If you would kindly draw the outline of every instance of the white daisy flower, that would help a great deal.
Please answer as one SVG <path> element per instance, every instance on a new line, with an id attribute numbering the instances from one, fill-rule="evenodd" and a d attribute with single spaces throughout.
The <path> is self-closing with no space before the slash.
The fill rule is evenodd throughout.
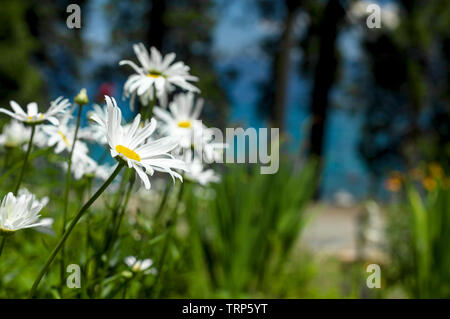
<path id="1" fill-rule="evenodd" d="M 170 137 L 149 141 L 148 140 L 155 130 L 157 121 L 153 119 L 147 124 L 140 128 L 140 114 L 137 115 L 129 127 L 125 127 L 121 125 L 122 119 L 121 111 L 118 107 L 114 98 L 106 97 L 108 118 L 106 123 L 98 123 L 104 126 L 107 133 L 107 138 L 110 148 L 111 156 L 115 158 L 117 157 L 127 163 L 129 167 L 135 169 L 144 184 L 146 189 L 150 189 L 150 182 L 147 174 L 152 175 L 155 171 L 159 171 L 168 173 L 174 178 L 182 179 L 181 175 L 171 169 L 177 169 L 186 170 L 186 166 L 183 161 L 175 159 L 168 153 L 178 146 L 178 142 Z"/>
<path id="2" fill-rule="evenodd" d="M 74 150 L 72 163 L 71 170 L 73 175 L 76 180 L 80 180 L 83 176 L 97 178 L 104 181 L 110 176 L 116 167 L 117 166 L 100 165 L 93 159 L 87 155 L 84 151 L 80 152 L 76 152 L 78 144 L 77 143 Z M 68 164 L 65 162 L 61 164 L 63 169 L 67 171 Z"/>
<path id="3" fill-rule="evenodd" d="M 5 125 L 3 129 L 3 132 L 0 136 L 0 145 L 10 148 L 22 147 L 25 152 L 31 135 L 31 128 L 24 125 L 20 121 L 12 120 L 9 124 Z M 47 146 L 47 142 L 48 138 L 46 134 L 45 135 L 41 129 L 41 125 L 35 128 L 35 132 L 32 144 L 40 148 Z"/>
<path id="4" fill-rule="evenodd" d="M 158 107 L 154 107 L 154 113 L 158 119 L 161 119 L 164 124 L 161 129 L 162 133 L 172 136 L 178 140 L 181 148 L 176 152 L 180 155 L 187 150 L 193 149 L 200 158 L 204 156 L 208 163 L 217 162 L 222 162 L 223 156 L 223 149 L 227 147 L 227 144 L 213 142 L 214 137 L 213 130 L 206 127 L 199 118 L 203 105 L 203 99 L 198 99 L 194 104 L 194 95 L 191 93 L 177 95 L 171 103 L 168 111 Z"/>
<path id="5" fill-rule="evenodd" d="M 102 107 L 98 104 L 94 104 L 93 109 L 87 113 L 87 117 L 89 121 L 89 125 L 85 127 L 79 129 L 78 135 L 79 139 L 87 141 L 93 143 L 98 143 L 103 145 L 108 143 L 107 142 L 105 128 L 105 124 L 107 120 L 107 107 L 106 105 Z"/>
<path id="6" fill-rule="evenodd" d="M 71 146 L 73 142 L 73 138 L 75 133 L 75 127 L 69 124 L 69 120 L 73 117 L 68 111 L 61 119 L 57 125 L 45 125 L 41 126 L 42 131 L 48 136 L 47 145 L 52 147 L 55 146 L 55 153 L 59 154 L 65 150 L 71 151 Z"/>
<path id="7" fill-rule="evenodd" d="M 107 144 L 106 133 L 104 128 L 107 118 L 107 106 L 102 107 L 97 104 L 93 104 L 93 110 L 88 112 L 87 116 L 89 120 L 89 126 L 80 129 L 78 134 L 79 138 L 87 141 L 92 142 L 103 144 Z M 99 123 L 104 123 L 101 125 L 97 124 Z"/>
<path id="8" fill-rule="evenodd" d="M 98 125 L 91 125 L 84 127 L 80 127 L 78 133 L 77 138 L 81 140 L 83 140 L 90 143 L 97 143 L 102 145 L 107 144 L 107 141 L 106 136 L 102 129 L 100 129 Z"/>
<path id="9" fill-rule="evenodd" d="M 88 112 L 87 114 L 88 118 L 91 122 L 95 124 L 98 123 L 106 123 L 108 116 L 107 109 L 107 105 L 106 105 L 102 107 L 100 105 L 96 104 L 93 105 L 93 110 Z"/>
<path id="10" fill-rule="evenodd" d="M 159 107 L 154 107 L 153 111 L 157 118 L 161 120 L 164 124 L 161 129 L 162 133 L 173 137 L 178 140 L 181 147 L 187 149 L 193 144 L 194 136 L 201 134 L 202 129 L 206 129 L 199 118 L 203 105 L 203 99 L 198 99 L 194 106 L 194 96 L 191 92 L 186 94 L 179 94 L 175 96 L 173 101 L 169 104 L 169 111 L 163 109 Z"/>
<path id="11" fill-rule="evenodd" d="M 87 147 L 86 145 L 86 149 L 77 150 L 79 145 L 84 145 L 78 142 L 75 146 L 72 159 L 71 171 L 75 179 L 78 180 L 85 176 L 90 175 L 94 175 L 97 168 L 97 163 L 92 158 L 87 155 Z M 68 162 L 64 162 L 60 164 L 62 165 L 63 169 L 67 171 L 68 166 Z"/>
<path id="12" fill-rule="evenodd" d="M 35 200 L 37 204 L 44 206 L 46 206 L 47 205 L 49 201 L 49 197 L 45 196 L 40 200 L 36 198 Z M 18 191 L 18 195 L 26 195 L 28 196 L 33 195 L 27 188 L 22 188 Z"/>
<path id="13" fill-rule="evenodd" d="M 228 144 L 220 143 L 216 143 L 208 142 L 203 145 L 203 153 L 207 162 L 210 163 L 222 163 L 223 161 L 223 154 L 224 149 L 228 147 Z"/>
<path id="14" fill-rule="evenodd" d="M 175 53 L 170 53 L 163 57 L 159 51 L 155 48 L 151 47 L 151 54 L 149 54 L 143 43 L 132 45 L 141 66 L 136 65 L 133 61 L 125 60 L 120 61 L 118 65 L 130 65 L 136 72 L 136 74 L 131 75 L 126 82 L 124 86 L 124 94 L 126 98 L 131 95 L 132 99 L 131 105 L 133 105 L 136 95 L 140 97 L 142 104 L 147 105 L 154 97 L 154 89 L 155 87 L 157 97 L 163 107 L 167 106 L 168 94 L 177 86 L 185 90 L 193 92 L 199 92 L 199 89 L 188 81 L 198 81 L 198 78 L 189 74 L 190 68 L 181 61 L 171 64 L 175 59 Z"/>
<path id="15" fill-rule="evenodd" d="M 37 231 L 46 234 L 54 236 L 55 235 L 55 231 L 53 229 L 54 219 L 52 218 L 43 218 L 39 220 L 41 225 L 34 228 Z"/>
<path id="16" fill-rule="evenodd" d="M 187 163 L 188 170 L 186 174 L 185 173 L 185 178 L 204 186 L 208 185 L 210 183 L 216 183 L 220 182 L 220 176 L 212 169 L 205 169 L 201 162 L 197 159 L 193 159 L 190 163 Z"/>
<path id="17" fill-rule="evenodd" d="M 47 147 L 48 145 L 48 137 L 46 133 L 42 130 L 42 126 L 37 126 L 33 140 L 33 145 L 34 145 L 40 148 Z M 24 148 L 26 147 L 24 144 Z"/>
<path id="18" fill-rule="evenodd" d="M 39 213 L 44 206 L 48 203 L 48 197 L 40 201 L 36 199 L 35 195 L 31 194 L 27 190 L 23 190 L 15 197 L 12 192 L 9 192 L 3 199 L 0 206 L 0 234 L 11 234 L 16 231 L 22 229 L 48 225 L 48 223 L 39 220 L 40 215 Z"/>
<path id="19" fill-rule="evenodd" d="M 72 117 L 71 113 L 67 112 L 64 117 L 60 119 L 58 126 L 50 125 L 44 125 L 40 126 L 41 130 L 47 137 L 46 145 L 51 147 L 55 147 L 54 152 L 58 154 L 64 151 L 70 152 L 72 147 L 76 127 L 69 122 Z M 74 149 L 73 157 L 82 156 L 87 156 L 89 150 L 87 145 L 83 142 L 77 139 Z"/>
<path id="20" fill-rule="evenodd" d="M 200 130 L 194 135 L 192 145 L 196 155 L 203 159 L 208 163 L 223 163 L 223 150 L 229 146 L 225 143 L 214 142 L 214 134 L 213 130 L 209 128 L 204 127 Z"/>
<path id="21" fill-rule="evenodd" d="M 19 147 L 28 142 L 30 138 L 31 132 L 31 128 L 24 126 L 20 121 L 12 120 L 11 122 L 3 127 L 3 132 L 0 136 L 0 145 L 4 145 L 5 147 L 14 148 Z"/>
<path id="22" fill-rule="evenodd" d="M 135 256 L 129 256 L 124 259 L 125 264 L 129 267 L 130 267 L 132 271 L 136 273 L 141 272 L 148 273 L 149 268 L 153 265 L 153 260 L 151 259 L 138 260 Z"/>
<path id="23" fill-rule="evenodd" d="M 52 228 L 54 222 L 54 218 L 41 218 L 39 224 L 41 224 L 33 229 L 39 232 L 51 235 L 54 235 L 54 232 Z M 40 200 L 36 199 L 35 203 L 38 205 L 42 205 L 43 207 L 47 205 L 50 199 L 46 196 Z M 27 188 L 23 188 L 18 191 L 19 196 L 24 196 L 24 195 L 28 196 L 33 195 Z"/>
<path id="24" fill-rule="evenodd" d="M 69 99 L 63 99 L 63 97 L 60 97 L 55 100 L 51 102 L 50 108 L 44 113 L 38 112 L 38 106 L 36 102 L 32 102 L 27 105 L 27 113 L 22 109 L 19 104 L 14 101 L 10 101 L 10 105 L 14 112 L 8 110 L 0 107 L 0 113 L 4 113 L 10 116 L 15 119 L 28 124 L 38 124 L 43 122 L 48 121 L 57 126 L 59 122 L 55 115 L 57 115 L 65 112 L 70 105 Z"/>

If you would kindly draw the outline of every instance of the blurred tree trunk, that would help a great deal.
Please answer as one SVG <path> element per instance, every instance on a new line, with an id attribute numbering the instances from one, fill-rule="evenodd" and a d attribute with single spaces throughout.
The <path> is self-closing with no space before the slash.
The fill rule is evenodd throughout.
<path id="1" fill-rule="evenodd" d="M 319 167 L 321 168 L 323 159 L 322 156 L 324 141 L 325 126 L 329 101 L 329 92 L 333 84 L 337 68 L 338 62 L 336 55 L 336 41 L 338 33 L 338 26 L 344 16 L 345 11 L 338 0 L 329 0 L 326 5 L 322 19 L 319 28 L 319 56 L 315 71 L 312 97 L 311 112 L 313 120 L 310 138 L 309 155 L 318 158 L 319 162 Z"/>
<path id="2" fill-rule="evenodd" d="M 166 9 L 166 0 L 151 0 L 151 7 L 146 14 L 146 18 L 149 22 L 149 26 L 145 35 L 146 37 L 146 46 L 149 47 L 155 46 L 163 55 L 164 53 L 163 48 L 164 39 L 166 31 L 166 26 L 163 19 Z M 137 112 L 140 113 L 142 108 L 142 104 L 137 102 Z"/>
<path id="3" fill-rule="evenodd" d="M 283 31 L 279 43 L 278 49 L 275 55 L 274 66 L 274 81 L 275 85 L 274 100 L 271 111 L 271 118 L 272 126 L 280 129 L 282 133 L 284 126 L 284 120 L 287 96 L 287 89 L 289 81 L 290 53 L 293 45 L 293 33 L 297 11 L 301 4 L 301 0 L 285 0 L 285 4 L 288 11 Z"/>
<path id="4" fill-rule="evenodd" d="M 147 42 L 149 46 L 155 46 L 158 50 L 162 51 L 162 49 L 166 27 L 163 20 L 166 9 L 166 0 L 152 0 L 152 6 L 150 11 L 148 12 L 149 28 L 147 35 Z"/>
<path id="5" fill-rule="evenodd" d="M 403 1 L 406 11 L 406 17 L 405 24 L 407 44 L 405 48 L 407 53 L 405 57 L 407 67 L 406 74 L 406 79 L 408 91 L 407 94 L 409 102 L 411 106 L 411 117 L 409 125 L 407 151 L 410 154 L 405 154 L 405 165 L 408 170 L 412 169 L 417 166 L 420 161 L 420 155 L 415 151 L 417 139 L 421 136 L 421 130 L 419 120 L 420 114 L 424 107 L 430 91 L 427 85 L 428 76 L 427 69 L 429 68 L 428 61 L 431 59 L 427 56 L 430 51 L 429 47 L 430 45 L 426 38 L 426 33 L 418 32 L 421 28 L 421 12 L 423 9 L 418 1 Z"/>

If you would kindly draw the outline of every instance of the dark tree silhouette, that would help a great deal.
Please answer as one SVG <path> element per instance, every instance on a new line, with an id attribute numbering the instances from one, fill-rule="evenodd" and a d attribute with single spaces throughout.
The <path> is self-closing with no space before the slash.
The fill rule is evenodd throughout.
<path id="1" fill-rule="evenodd" d="M 271 110 L 270 115 L 272 126 L 280 128 L 280 131 L 283 131 L 287 96 L 287 92 L 290 62 L 290 53 L 293 46 L 293 32 L 296 15 L 301 4 L 301 0 L 285 0 L 285 5 L 287 10 L 287 14 L 284 23 L 283 31 L 281 36 L 275 53 L 274 66 L 274 82 L 275 84 L 274 99 Z"/>
<path id="2" fill-rule="evenodd" d="M 160 50 L 162 50 L 164 43 L 163 43 L 166 30 L 166 26 L 164 20 L 166 9 L 166 0 L 151 0 L 151 8 L 148 12 L 147 15 L 149 23 L 149 26 L 147 34 L 147 45 L 154 46 Z"/>
<path id="3" fill-rule="evenodd" d="M 450 69 L 448 61 L 450 34 L 448 26 L 450 7 L 448 1 L 437 2 L 408 1 L 399 1 L 401 12 L 401 23 L 394 29 L 366 30 L 363 44 L 368 58 L 370 70 L 366 117 L 359 149 L 371 172 L 378 179 L 393 169 L 408 170 L 416 167 L 422 162 L 439 161 L 444 167 L 450 156 L 449 128 L 448 121 L 450 112 L 449 93 L 449 80 Z"/>
<path id="4" fill-rule="evenodd" d="M 319 38 L 319 51 L 318 60 L 315 68 L 313 90 L 312 95 L 311 112 L 313 121 L 311 129 L 309 148 L 310 155 L 317 158 L 322 162 L 322 156 L 324 141 L 325 126 L 326 122 L 329 103 L 329 93 L 334 81 L 338 65 L 338 61 L 336 57 L 336 41 L 338 33 L 339 24 L 343 19 L 345 12 L 339 1 L 329 0 L 326 5 L 320 24 L 318 32 Z"/>

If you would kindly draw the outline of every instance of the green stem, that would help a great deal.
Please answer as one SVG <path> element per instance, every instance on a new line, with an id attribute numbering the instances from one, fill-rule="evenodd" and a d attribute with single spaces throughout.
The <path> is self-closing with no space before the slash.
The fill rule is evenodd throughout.
<path id="1" fill-rule="evenodd" d="M 63 225 L 62 232 L 63 233 L 64 233 L 67 220 L 68 203 L 70 190 L 71 178 L 71 173 L 72 159 L 75 146 L 77 139 L 78 132 L 80 124 L 82 107 L 80 105 L 78 108 L 78 112 L 76 126 L 71 148 L 68 159 L 68 167 L 66 175 L 66 181 L 64 197 Z"/>
<path id="2" fill-rule="evenodd" d="M 122 299 L 126 299 L 126 296 L 128 287 L 130 280 L 127 280 L 124 285 L 124 287 L 122 295 Z"/>
<path id="3" fill-rule="evenodd" d="M 135 180 L 135 173 L 133 172 L 131 176 L 129 181 L 129 185 L 126 193 L 124 202 L 121 209 L 114 229 L 112 235 L 112 242 L 113 244 L 118 234 L 122 220 L 126 210 L 126 208 L 128 205 L 129 200 L 131 193 Z"/>
<path id="4" fill-rule="evenodd" d="M 14 195 L 17 195 L 17 193 L 20 187 L 24 174 L 25 170 L 28 160 L 32 147 L 32 144 L 36 128 L 36 125 L 32 125 L 31 135 L 29 141 L 25 157 L 22 168 L 20 173 L 19 178 L 14 191 Z"/>
<path id="5" fill-rule="evenodd" d="M 178 208 L 183 196 L 184 190 L 184 186 L 185 182 L 183 182 L 180 187 L 176 204 L 174 209 L 172 213 L 171 219 L 168 221 L 169 225 L 168 227 L 167 236 L 164 243 L 163 248 L 162 254 L 158 264 L 158 274 L 153 285 L 153 286 L 156 291 L 158 298 L 160 291 L 158 288 L 158 284 L 163 274 L 163 269 L 166 258 L 167 252 L 172 236 L 173 229 L 175 228 L 178 214 Z"/>
<path id="6" fill-rule="evenodd" d="M 157 211 L 155 215 L 155 221 L 158 221 L 161 215 L 167 201 L 169 192 L 171 188 L 172 183 L 169 181 L 166 186 L 164 193 Z"/>
<path id="7" fill-rule="evenodd" d="M 122 178 L 119 188 L 115 196 L 114 203 L 112 207 L 112 215 L 111 224 L 112 226 L 110 230 L 108 228 L 105 237 L 105 242 L 103 251 L 107 251 L 108 250 L 111 243 L 112 235 L 113 230 L 114 230 L 117 219 L 117 215 L 119 214 L 120 207 L 123 199 L 124 189 L 125 191 L 126 184 L 129 178 L 130 169 L 127 169 L 123 175 Z"/>
<path id="8" fill-rule="evenodd" d="M 120 162 L 117 167 L 111 175 L 105 182 L 80 210 L 74 218 L 58 243 L 52 252 L 41 270 L 32 287 L 29 296 L 31 298 L 33 297 L 39 284 L 41 280 L 48 270 L 48 269 L 62 247 L 76 225 L 83 215 L 90 207 L 96 200 L 106 189 L 111 183 L 119 173 L 123 166 L 124 166 L 124 162 Z"/>
<path id="9" fill-rule="evenodd" d="M 7 147 L 5 145 L 5 153 L 3 165 L 2 169 L 2 173 L 6 171 L 9 165 L 9 159 L 13 157 L 13 148 Z"/>
<path id="10" fill-rule="evenodd" d="M 99 296 L 101 296 L 103 286 L 103 282 L 104 278 L 106 278 L 109 265 L 112 255 L 114 243 L 118 234 L 120 229 L 120 225 L 123 219 L 129 199 L 135 180 L 135 172 L 131 172 L 133 173 L 129 179 L 129 183 L 124 202 L 119 212 L 118 219 L 113 226 L 112 233 L 110 237 L 110 243 L 107 248 L 106 255 L 106 259 L 105 263 L 103 267 L 100 283 Z"/>
<path id="11" fill-rule="evenodd" d="M 146 120 L 151 118 L 152 116 L 152 112 L 156 102 L 156 90 L 153 86 L 153 99 L 151 99 L 148 107 L 146 111 L 143 115 L 143 122 L 145 123 Z"/>
<path id="12" fill-rule="evenodd" d="M 5 245 L 6 240 L 6 236 L 2 236 L 2 239 L 0 245 L 0 257 L 1 257 L 3 250 L 3 249 Z"/>
<path id="13" fill-rule="evenodd" d="M 111 208 L 112 213 L 111 220 L 111 228 L 107 228 L 105 232 L 104 239 L 103 249 L 97 253 L 100 258 L 99 260 L 102 260 L 102 256 L 104 252 L 108 250 L 110 244 L 112 232 L 113 231 L 120 204 L 121 204 L 126 183 L 129 170 L 127 168 L 121 178 L 120 185 L 114 197 L 112 206 L 107 205 L 108 209 Z M 94 277 L 98 278 L 102 275 L 98 272 L 103 270 L 104 265 L 103 261 L 100 266 L 99 263 L 95 263 Z"/>
<path id="14" fill-rule="evenodd" d="M 67 217 L 69 197 L 71 180 L 71 174 L 72 160 L 73 154 L 77 139 L 78 132 L 80 124 L 81 119 L 82 107 L 78 105 L 78 110 L 76 126 L 72 143 L 71 148 L 68 159 L 68 166 L 66 176 L 66 181 L 64 197 L 63 223 L 62 226 L 61 234 L 64 234 L 67 221 Z M 65 267 L 65 255 L 64 246 L 63 244 L 61 251 L 60 275 L 61 283 L 61 294 L 62 292 L 62 287 L 64 283 Z"/>
<path id="15" fill-rule="evenodd" d="M 116 224 L 118 215 L 124 198 L 124 194 L 126 186 L 127 186 L 127 182 L 129 182 L 131 176 L 130 174 L 132 173 L 132 169 L 128 168 L 124 174 L 121 185 L 116 198 L 113 208 L 113 216 L 112 223 L 113 227 L 111 229 L 113 230 Z"/>
<path id="16" fill-rule="evenodd" d="M 18 162 L 15 164 L 7 171 L 0 177 L 0 186 L 5 180 L 5 179 L 15 172 L 17 171 L 17 169 L 21 167 L 22 164 L 23 166 L 22 162 Z M 28 160 L 32 160 L 50 151 L 51 149 L 51 147 L 47 147 L 49 148 L 41 149 L 33 153 L 29 156 Z"/>
<path id="17" fill-rule="evenodd" d="M 90 233 L 91 235 L 90 228 L 89 217 L 87 217 L 86 220 L 86 239 L 85 254 L 86 258 L 84 268 L 83 275 L 84 273 L 85 282 L 88 282 L 89 273 L 90 253 L 89 247 L 90 239 Z M 91 196 L 92 184 L 92 178 L 89 178 L 87 182 L 88 183 L 87 188 L 87 197 Z M 88 292 L 88 285 L 85 284 L 83 287 L 83 295 L 84 299 L 89 297 Z"/>

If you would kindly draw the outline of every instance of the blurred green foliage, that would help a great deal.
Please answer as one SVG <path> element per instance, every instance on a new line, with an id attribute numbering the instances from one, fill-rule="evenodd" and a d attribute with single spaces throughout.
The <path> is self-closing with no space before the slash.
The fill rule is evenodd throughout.
<path id="1" fill-rule="evenodd" d="M 191 273 L 194 294 L 205 297 L 211 294 L 224 297 L 252 295 L 270 292 L 274 294 L 284 294 L 283 287 L 274 287 L 274 278 L 285 271 L 286 263 L 289 259 L 291 250 L 297 241 L 306 221 L 305 209 L 314 191 L 314 181 L 315 165 L 310 163 L 303 168 L 300 173 L 295 173 L 287 162 L 276 175 L 261 175 L 258 168 L 233 167 L 225 174 L 221 183 L 201 195 L 213 198 L 205 202 L 196 199 L 195 192 L 202 192 L 196 187 L 191 187 L 186 202 L 186 216 L 189 227 L 189 239 L 190 245 L 187 253 L 191 253 L 195 268 Z"/>
<path id="2" fill-rule="evenodd" d="M 448 245 L 450 238 L 450 234 L 448 230 L 450 226 L 450 190 L 447 179 L 443 175 L 432 177 L 425 177 L 423 186 L 409 181 L 406 185 L 404 195 L 404 201 L 391 206 L 388 232 L 390 240 L 392 260 L 393 264 L 390 272 L 391 280 L 400 283 L 413 298 L 450 298 L 450 276 L 448 270 L 450 266 L 450 252 Z"/>
<path id="3" fill-rule="evenodd" d="M 39 100 L 43 98 L 42 90 L 42 81 L 41 77 L 33 63 L 32 54 L 37 45 L 37 41 L 32 35 L 26 20 L 26 13 L 30 6 L 29 1 L 2 1 L 2 8 L 0 11 L 0 21 L 2 21 L 0 29 L 0 102 L 3 107 L 7 105 L 11 99 L 16 100 L 20 103 L 24 103 L 33 100 Z"/>
<path id="4" fill-rule="evenodd" d="M 282 165 L 277 175 L 260 175 L 258 167 L 225 166 L 222 182 L 208 188 L 187 182 L 183 185 L 169 186 L 168 199 L 161 213 L 157 212 L 163 196 L 163 188 L 157 184 L 150 193 L 138 193 L 137 185 L 120 182 L 121 176 L 114 187 L 85 215 L 66 245 L 66 264 L 79 264 L 82 270 L 82 289 L 67 289 L 65 279 L 69 274 L 64 271 L 60 277 L 59 260 L 55 261 L 39 289 L 37 297 L 64 298 L 168 297 L 191 296 L 205 297 L 280 296 L 296 296 L 307 289 L 306 283 L 315 271 L 311 262 L 299 262 L 298 257 L 307 253 L 295 251 L 293 260 L 292 253 L 306 222 L 305 209 L 314 190 L 315 164 L 309 163 L 299 170 L 288 164 Z M 30 288 L 33 280 L 59 236 L 61 230 L 62 192 L 59 164 L 65 158 L 50 152 L 42 156 L 42 151 L 34 151 L 42 157 L 34 157 L 27 170 L 26 186 L 40 197 L 49 195 L 50 203 L 43 212 L 43 217 L 55 218 L 54 229 L 56 233 L 54 237 L 31 230 L 21 231 L 8 239 L 0 263 L 2 271 L 0 297 L 24 297 Z M 74 181 L 69 212 L 75 212 L 95 188 L 89 179 Z M 152 258 L 157 272 L 151 274 L 133 273 L 124 262 L 124 258 L 133 254 L 139 259 Z M 13 174 L 6 175 L 2 182 L 2 197 L 14 183 L 18 173 L 12 164 L 1 170 L 8 173 L 13 167 Z M 23 152 L 17 149 L 8 153 L 12 163 L 21 161 Z"/>

